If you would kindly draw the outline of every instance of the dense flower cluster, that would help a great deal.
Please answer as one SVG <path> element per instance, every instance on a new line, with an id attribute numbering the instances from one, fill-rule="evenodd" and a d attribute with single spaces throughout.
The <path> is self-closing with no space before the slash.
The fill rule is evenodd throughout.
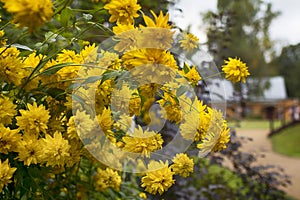
<path id="1" fill-rule="evenodd" d="M 109 168 L 106 168 L 106 170 L 103 170 L 99 168 L 97 170 L 97 175 L 93 178 L 95 178 L 95 184 L 96 190 L 100 191 L 104 191 L 108 188 L 111 188 L 119 191 L 122 180 L 118 173 L 118 172 L 115 171 Z"/>
<path id="2" fill-rule="evenodd" d="M 148 168 L 149 172 L 147 172 L 145 176 L 142 179 L 142 187 L 145 187 L 145 191 L 146 191 L 152 194 L 156 194 L 157 193 L 162 194 L 170 188 L 175 182 L 173 178 L 174 173 L 168 165 L 168 162 L 164 163 L 162 161 L 158 162 L 154 161 L 149 163 Z"/>
<path id="3" fill-rule="evenodd" d="M 9 164 L 8 160 L 7 160 L 3 162 L 2 163 L 0 159 L 0 192 L 1 192 L 4 186 L 13 181 L 10 179 L 12 178 L 14 173 L 16 170 L 16 168 L 12 167 L 9 166 Z"/>
<path id="4" fill-rule="evenodd" d="M 14 16 L 13 23 L 14 23 L 21 27 L 28 27 L 30 31 L 34 30 L 35 28 L 40 26 L 44 24 L 46 22 L 50 20 L 53 14 L 53 5 L 51 0 L 40 0 L 36 1 L 26 0 L 12 0 L 8 1 L 4 0 L 0 0 L 4 3 L 4 8 L 9 12 L 13 14 L 14 14 Z"/>
<path id="5" fill-rule="evenodd" d="M 200 101 L 196 95 L 191 95 L 201 79 L 205 81 L 197 64 L 180 63 L 180 58 L 170 50 L 173 46 L 180 50 L 183 55 L 191 55 L 198 50 L 198 38 L 190 33 L 185 33 L 180 36 L 176 27 L 169 23 L 169 14 L 161 11 L 157 14 L 151 10 L 149 16 L 141 11 L 141 7 L 136 0 L 112 0 L 102 2 L 102 8 L 108 11 L 113 43 L 112 48 L 102 49 L 94 43 L 86 41 L 79 43 L 80 37 L 74 36 L 69 41 L 65 38 L 68 34 L 60 34 L 63 28 L 56 33 L 46 32 L 44 41 L 37 44 L 34 50 L 9 43 L 5 35 L 5 30 L 0 30 L 0 192 L 10 184 L 23 186 L 22 180 L 16 180 L 36 169 L 42 171 L 45 184 L 42 188 L 46 190 L 56 188 L 56 177 L 75 176 L 74 180 L 67 182 L 62 181 L 64 185 L 72 184 L 76 186 L 61 189 L 59 196 L 75 190 L 78 199 L 87 199 L 91 188 L 85 188 L 85 184 L 91 184 L 95 191 L 105 194 L 108 190 L 119 191 L 126 176 L 122 177 L 115 169 L 122 169 L 124 164 L 121 160 L 131 156 L 127 163 L 136 161 L 141 182 L 140 189 L 154 195 L 161 195 L 175 183 L 175 175 L 187 177 L 194 172 L 194 161 L 190 155 L 181 152 L 165 160 L 156 160 L 152 158 L 171 142 L 163 128 L 165 123 L 171 124 L 179 130 L 178 136 L 197 147 L 200 156 L 225 149 L 230 137 L 229 130 L 222 113 Z M 0 0 L 7 12 L 12 14 L 12 23 L 19 28 L 28 27 L 29 33 L 53 19 L 55 5 L 64 11 L 59 10 L 54 20 L 58 20 L 69 14 L 73 17 L 69 12 L 72 8 L 66 8 L 57 1 L 43 0 L 32 1 L 26 0 L 14 0 L 8 1 Z M 244 81 L 249 74 L 246 65 L 238 59 L 229 59 L 223 69 L 228 79 L 234 82 Z M 58 49 L 52 48 L 53 43 L 62 44 L 63 48 Z M 87 22 L 88 15 L 84 15 L 83 24 L 100 25 Z M 77 23 L 73 23 L 72 30 L 81 31 Z M 147 195 L 139 190 L 139 198 L 146 199 Z M 35 191 L 34 195 L 40 195 L 42 189 Z M 102 163 L 95 161 L 101 159 Z"/>

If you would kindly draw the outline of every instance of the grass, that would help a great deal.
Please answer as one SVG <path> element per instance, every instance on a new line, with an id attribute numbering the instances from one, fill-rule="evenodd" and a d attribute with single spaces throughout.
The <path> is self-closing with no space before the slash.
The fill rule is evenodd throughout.
<path id="1" fill-rule="evenodd" d="M 270 122 L 267 120 L 243 120 L 238 123 L 235 121 L 229 121 L 229 126 L 238 129 L 246 129 L 250 130 L 255 129 L 264 129 L 268 130 L 270 127 Z M 275 122 L 274 120 L 274 128 L 279 128 L 281 124 L 280 125 L 280 121 L 276 120 Z"/>
<path id="2" fill-rule="evenodd" d="M 273 145 L 273 150 L 278 153 L 293 157 L 297 157 L 300 158 L 300 125 L 298 125 L 290 127 L 271 137 L 272 147 Z"/>

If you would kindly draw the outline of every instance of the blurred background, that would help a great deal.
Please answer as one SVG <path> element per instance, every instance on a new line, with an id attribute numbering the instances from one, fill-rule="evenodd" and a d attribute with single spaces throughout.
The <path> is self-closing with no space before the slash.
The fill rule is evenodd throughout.
<path id="1" fill-rule="evenodd" d="M 247 64 L 252 77 L 244 84 L 233 85 L 229 82 L 221 80 L 217 82 L 218 86 L 222 83 L 225 87 L 227 107 L 226 115 L 228 120 L 235 131 L 237 140 L 242 140 L 240 150 L 245 153 L 241 157 L 248 155 L 253 156 L 249 167 L 258 171 L 263 169 L 254 166 L 276 166 L 288 176 L 287 184 L 283 184 L 283 189 L 291 197 L 300 199 L 300 177 L 298 171 L 300 167 L 300 133 L 299 114 L 300 82 L 299 78 L 300 70 L 300 27 L 297 22 L 300 18 L 299 8 L 300 2 L 296 0 L 283 1 L 279 0 L 244 0 L 240 1 L 224 0 L 213 0 L 209 1 L 199 0 L 180 0 L 171 6 L 170 13 L 172 21 L 180 27 L 198 36 L 201 43 L 201 48 L 212 55 L 217 67 L 221 68 L 224 61 L 229 57 L 239 57 Z M 223 165 L 226 165 L 226 159 L 220 155 Z M 213 87 L 214 91 L 218 91 L 218 87 Z"/>

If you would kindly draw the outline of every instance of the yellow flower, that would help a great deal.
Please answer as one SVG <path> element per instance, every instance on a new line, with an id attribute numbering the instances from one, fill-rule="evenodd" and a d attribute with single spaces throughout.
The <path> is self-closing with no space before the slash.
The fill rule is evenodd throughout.
<path id="1" fill-rule="evenodd" d="M 195 67 L 193 67 L 186 75 L 185 73 L 185 77 L 189 79 L 188 80 L 195 84 L 198 84 L 199 80 L 201 80 L 201 77 Z"/>
<path id="2" fill-rule="evenodd" d="M 143 18 L 147 27 L 156 27 L 170 29 L 172 28 L 172 25 L 169 24 L 169 13 L 168 13 L 164 16 L 162 11 L 161 10 L 159 16 L 157 16 L 152 10 L 150 11 L 154 18 L 154 20 L 153 20 L 149 17 L 145 15 L 143 15 Z M 143 26 L 141 25 L 141 27 L 145 27 Z"/>
<path id="3" fill-rule="evenodd" d="M 103 112 L 99 115 L 97 115 L 98 122 L 103 132 L 106 133 L 109 129 L 110 131 L 112 124 L 113 126 L 114 121 L 112 119 L 111 112 L 110 108 L 104 108 Z"/>
<path id="4" fill-rule="evenodd" d="M 34 52 L 25 57 L 23 61 L 24 65 L 24 69 L 25 68 L 32 70 L 38 65 L 45 56 L 41 55 L 42 54 L 36 55 L 36 52 Z"/>
<path id="5" fill-rule="evenodd" d="M 24 140 L 20 141 L 18 149 L 18 160 L 23 161 L 25 165 L 29 166 L 29 165 L 33 164 L 37 164 L 40 162 L 40 158 L 42 154 L 42 145 L 41 140 L 39 140 L 35 137 L 31 135 L 24 134 L 23 139 Z"/>
<path id="6" fill-rule="evenodd" d="M 147 199 L 147 197 L 146 193 L 140 192 L 139 195 L 139 197 L 145 200 Z"/>
<path id="7" fill-rule="evenodd" d="M 198 127 L 195 139 L 195 141 L 203 140 L 205 137 L 212 122 L 211 123 L 211 119 L 212 109 L 209 107 L 207 107 L 204 105 L 206 107 L 207 111 L 208 112 L 204 111 L 200 112 L 200 118 L 199 127 Z"/>
<path id="8" fill-rule="evenodd" d="M 201 79 L 201 77 L 198 72 L 195 65 L 194 67 L 193 65 L 192 69 L 188 64 L 185 63 L 185 68 L 180 73 L 181 75 L 185 77 L 192 83 L 197 85 L 198 83 Z M 188 70 L 186 73 L 185 69 Z"/>
<path id="9" fill-rule="evenodd" d="M 57 132 L 55 132 L 52 138 L 50 135 L 46 134 L 46 137 L 42 140 L 43 154 L 42 154 L 40 159 L 47 164 L 46 165 L 46 166 L 50 166 L 55 167 L 55 166 L 62 167 L 64 166 L 70 156 L 70 152 L 69 151 L 71 147 L 70 146 L 68 140 L 67 140 L 63 138 L 61 133 Z"/>
<path id="10" fill-rule="evenodd" d="M 2 38 L 5 34 L 6 33 L 2 30 L 0 30 L 0 38 Z"/>
<path id="11" fill-rule="evenodd" d="M 101 67 L 109 69 L 120 70 L 121 68 L 121 59 L 119 59 L 119 55 L 118 54 L 107 51 L 100 50 L 102 51 L 100 52 L 102 57 L 99 58 L 97 62 L 97 64 Z"/>
<path id="12" fill-rule="evenodd" d="M 3 187 L 8 184 L 12 182 L 12 180 L 11 180 L 13 176 L 13 175 L 17 168 L 13 167 L 10 167 L 9 164 L 8 159 L 7 159 L 3 162 L 2 163 L 0 159 L 0 192 L 2 192 Z"/>
<path id="13" fill-rule="evenodd" d="M 132 96 L 129 102 L 129 112 L 130 116 L 134 115 L 138 116 L 140 115 L 141 99 L 139 96 Z"/>
<path id="14" fill-rule="evenodd" d="M 186 154 L 181 153 L 179 154 L 178 154 L 174 157 L 173 162 L 174 162 L 171 166 L 172 170 L 174 173 L 179 175 L 183 177 L 187 177 L 191 174 L 189 173 L 193 173 L 194 169 L 194 163 L 193 159 L 189 158 Z"/>
<path id="15" fill-rule="evenodd" d="M 133 24 L 123 24 L 117 23 L 115 27 L 114 25 L 112 28 L 114 34 L 118 35 L 128 31 L 135 30 L 137 30 Z"/>
<path id="16" fill-rule="evenodd" d="M 145 176 L 141 178 L 142 183 L 141 187 L 145 187 L 145 191 L 146 191 L 154 195 L 158 193 L 157 192 L 161 195 L 166 191 L 173 185 L 175 181 L 173 178 L 174 172 L 171 171 L 171 168 L 168 167 L 168 162 L 164 163 L 161 161 L 159 162 L 155 161 L 151 161 L 148 165 L 148 171 Z"/>
<path id="17" fill-rule="evenodd" d="M 173 38 L 174 31 L 164 28 L 154 28 L 148 27 L 146 28 L 142 28 L 141 32 L 139 35 L 138 41 L 137 44 L 137 48 L 150 48 L 166 50 L 172 48 Z"/>
<path id="18" fill-rule="evenodd" d="M 204 155 L 208 153 L 210 152 L 208 151 L 213 151 L 215 152 L 220 151 L 226 148 L 226 144 L 229 142 L 230 138 L 229 130 L 221 112 L 213 109 L 211 109 L 211 115 L 209 127 L 205 136 L 205 137 L 197 146 L 200 150 L 199 155 Z"/>
<path id="19" fill-rule="evenodd" d="M 21 59 L 18 57 L 20 53 L 17 49 L 18 48 L 13 47 L 5 48 L 7 47 L 3 47 L 1 48 L 0 49 L 0 76 L 3 81 L 10 83 L 12 83 L 18 86 L 21 85 L 22 81 L 25 76 L 25 72 L 22 68 L 23 64 Z"/>
<path id="20" fill-rule="evenodd" d="M 13 22 L 13 23 L 17 24 L 21 27 L 28 27 L 30 31 L 32 31 L 36 28 L 42 25 L 49 20 L 50 20 L 53 14 L 53 5 L 51 0 L 38 0 L 34 1 L 30 0 L 0 0 L 4 3 L 4 7 L 6 10 L 14 15 Z"/>
<path id="21" fill-rule="evenodd" d="M 140 126 L 137 126 L 139 127 L 134 129 L 134 133 L 130 136 L 128 135 L 122 138 L 122 139 L 125 144 L 123 150 L 134 153 L 139 153 L 143 155 L 144 156 L 149 157 L 150 153 L 162 148 L 163 140 L 161 136 L 161 134 L 158 134 L 152 131 L 147 131 L 146 129 L 144 132 Z"/>
<path id="22" fill-rule="evenodd" d="M 94 42 L 94 44 L 86 46 L 85 47 L 83 50 L 82 49 L 79 55 L 81 58 L 79 59 L 83 62 L 81 63 L 95 63 L 97 59 L 97 54 L 98 56 L 97 52 L 98 48 Z"/>
<path id="23" fill-rule="evenodd" d="M 168 52 L 163 50 L 155 49 L 138 49 L 140 50 L 136 50 L 128 52 L 127 52 L 122 56 L 122 60 L 124 61 L 125 68 L 129 70 L 135 67 L 143 66 L 147 64 L 160 65 L 168 66 L 168 67 L 172 68 L 177 69 L 177 65 L 175 60 L 173 56 Z"/>
<path id="24" fill-rule="evenodd" d="M 189 52 L 190 52 L 196 48 L 198 47 L 198 45 L 199 39 L 194 35 L 190 33 L 185 33 L 182 40 L 179 41 L 181 47 L 185 50 Z"/>
<path id="25" fill-rule="evenodd" d="M 137 5 L 137 0 L 111 0 L 109 3 L 104 6 L 104 8 L 108 10 L 108 11 L 111 16 L 109 19 L 109 22 L 116 22 L 122 24 L 132 24 L 134 20 L 134 18 L 136 18 L 140 15 L 136 12 L 138 11 L 142 8 L 141 7 L 138 3 Z"/>
<path id="26" fill-rule="evenodd" d="M 37 106 L 36 102 L 34 102 L 33 105 L 27 104 L 28 110 L 20 110 L 21 116 L 16 117 L 17 121 L 17 125 L 19 126 L 19 129 L 23 130 L 27 133 L 34 134 L 37 136 L 40 132 L 46 133 L 46 131 L 48 128 L 47 124 L 49 120 L 50 116 L 49 112 L 43 105 Z"/>
<path id="27" fill-rule="evenodd" d="M 216 151 L 220 151 L 225 149 L 227 148 L 227 144 L 230 140 L 230 130 L 227 126 L 226 124 L 223 124 L 222 130 L 218 139 L 218 142 L 217 142 L 212 150 L 216 152 Z"/>
<path id="28" fill-rule="evenodd" d="M 58 54 L 56 60 L 57 64 L 62 63 L 68 63 L 66 62 L 73 63 L 77 63 L 79 64 L 84 62 L 84 58 L 80 56 L 81 55 L 75 53 L 75 51 L 71 50 L 67 50 L 63 49 L 61 53 Z M 57 77 L 57 81 L 63 81 L 73 79 L 76 77 L 78 72 L 81 67 L 79 66 L 72 65 L 70 66 L 65 66 L 62 68 L 56 73 Z M 67 82 L 65 82 L 62 86 L 66 87 L 67 86 L 72 82 L 69 81 Z"/>
<path id="29" fill-rule="evenodd" d="M 182 114 L 181 109 L 179 105 L 176 101 L 176 97 L 175 94 L 170 94 L 170 92 L 164 92 L 164 94 L 163 98 L 157 101 L 164 110 L 163 109 L 162 115 L 164 118 L 170 120 L 168 121 L 179 123 L 182 119 Z"/>
<path id="30" fill-rule="evenodd" d="M 129 114 L 129 104 L 132 94 L 134 91 L 130 89 L 130 88 L 127 84 L 123 84 L 120 89 L 115 89 L 112 95 L 112 103 L 111 105 L 113 106 L 114 110 L 115 111 L 123 113 Z"/>
<path id="31" fill-rule="evenodd" d="M 124 83 L 120 89 L 115 89 L 112 96 L 112 101 L 111 105 L 113 106 L 114 110 L 115 111 L 119 112 L 124 113 L 131 116 L 134 114 L 139 115 L 141 99 L 136 95 L 137 91 L 138 90 L 133 90 L 127 85 L 125 84 Z"/>
<path id="32" fill-rule="evenodd" d="M 141 96 L 146 98 L 147 101 L 150 98 L 155 96 L 158 91 L 158 84 L 154 83 L 148 83 L 150 84 L 145 84 L 140 86 L 139 88 L 139 92 Z M 151 99 L 151 103 L 149 103 L 150 105 L 145 106 L 145 101 L 144 103 L 144 107 L 150 107 L 154 101 L 154 100 L 152 101 Z"/>
<path id="33" fill-rule="evenodd" d="M 126 132 L 132 127 L 133 119 L 133 118 L 128 115 L 124 114 L 120 114 L 122 115 L 120 116 L 118 121 L 115 124 L 115 125 L 118 129 L 123 131 Z"/>
<path id="34" fill-rule="evenodd" d="M 186 104 L 183 104 L 182 109 L 184 113 L 183 117 L 184 121 L 180 124 L 180 132 L 184 139 L 185 138 L 187 140 L 197 140 L 199 136 L 198 135 L 198 130 L 197 132 L 200 122 L 200 114 L 201 112 L 205 112 L 205 105 L 204 107 L 201 101 L 195 100 L 192 103 L 191 99 L 184 97 L 180 97 L 180 101 L 181 100 L 184 102 L 186 102 Z"/>
<path id="35" fill-rule="evenodd" d="M 111 188 L 117 191 L 119 191 L 122 180 L 120 174 L 119 176 L 118 172 L 113 170 L 109 168 L 106 168 L 106 170 L 103 170 L 99 168 L 97 169 L 97 173 L 94 178 L 95 180 L 95 187 L 97 191 L 104 191 L 108 188 Z"/>
<path id="36" fill-rule="evenodd" d="M 7 125 L 11 123 L 12 121 L 12 117 L 16 115 L 17 113 L 16 109 L 16 105 L 14 105 L 12 101 L 8 98 L 2 95 L 0 95 L 0 120 L 3 125 Z"/>
<path id="37" fill-rule="evenodd" d="M 94 3 L 97 3 L 101 1 L 101 2 L 106 3 L 110 1 L 111 0 L 90 0 Z"/>
<path id="38" fill-rule="evenodd" d="M 23 65 L 24 63 L 23 69 L 25 70 L 26 76 L 27 77 L 31 74 L 33 70 L 37 67 L 39 63 L 43 60 L 44 56 L 40 54 L 38 55 L 36 55 L 36 52 L 34 52 L 32 53 L 23 59 Z M 37 87 L 39 83 L 40 77 L 41 76 L 38 76 L 33 79 L 31 79 L 29 83 L 28 82 L 25 88 L 27 90 L 33 89 Z"/>
<path id="39" fill-rule="evenodd" d="M 140 31 L 139 30 L 135 28 L 133 24 L 118 24 L 112 28 L 113 32 L 116 34 L 113 39 L 119 42 L 114 46 L 115 51 L 122 52 L 132 50 L 137 48 L 138 39 L 140 35 Z"/>
<path id="40" fill-rule="evenodd" d="M 102 113 L 103 110 L 105 106 L 110 105 L 111 101 L 111 93 L 113 92 L 114 88 L 114 81 L 109 79 L 110 80 L 106 80 L 99 85 L 97 89 L 95 97 L 96 103 L 95 102 L 96 113 Z"/>
<path id="41" fill-rule="evenodd" d="M 240 59 L 234 58 L 229 58 L 229 60 L 225 60 L 225 65 L 222 66 L 222 70 L 223 70 L 226 76 L 226 78 L 234 83 L 241 81 L 245 83 L 245 78 L 250 75 L 248 68 L 245 63 L 243 63 Z"/>
<path id="42" fill-rule="evenodd" d="M 66 113 L 58 113 L 60 112 L 56 113 L 57 114 L 61 114 L 61 116 L 56 116 L 58 117 L 53 116 L 56 114 L 53 113 L 51 118 L 50 119 L 48 123 L 48 127 L 47 132 L 48 134 L 53 135 L 53 133 L 57 131 L 62 132 L 66 131 L 65 130 L 65 123 L 66 117 L 64 116 L 61 120 L 60 117 L 61 117 Z M 48 105 L 49 107 L 49 104 Z"/>
<path id="43" fill-rule="evenodd" d="M 140 25 L 141 29 L 141 30 L 138 47 L 143 48 L 151 48 L 164 49 L 168 49 L 172 47 L 172 46 L 174 31 L 171 31 L 172 25 L 169 24 L 169 14 L 163 15 L 162 11 L 161 10 L 159 16 L 157 16 L 151 9 L 151 12 L 154 18 L 154 20 L 153 20 L 149 17 L 145 15 L 143 15 L 143 16 L 146 26 Z"/>
<path id="44" fill-rule="evenodd" d="M 9 128 L 4 127 L 3 124 L 0 123 L 0 153 L 7 154 L 12 151 L 16 151 L 18 146 L 18 142 L 21 140 L 21 136 L 18 132 L 18 130 L 12 130 Z"/>
<path id="45" fill-rule="evenodd" d="M 6 46 L 6 43 L 7 39 L 1 39 L 5 34 L 4 30 L 0 30 L 0 47 L 2 47 Z"/>
<path id="46" fill-rule="evenodd" d="M 67 129 L 67 135 L 68 139 L 79 139 L 78 135 L 79 136 L 82 138 L 87 138 L 91 137 L 91 133 L 93 128 L 95 127 L 94 120 L 92 120 L 90 115 L 85 113 L 86 112 L 77 110 L 75 116 L 70 117 L 70 118 L 67 124 L 68 128 Z"/>
<path id="47" fill-rule="evenodd" d="M 75 164 L 79 163 L 81 158 L 81 149 L 82 145 L 81 140 L 76 140 L 72 139 L 74 140 L 69 140 L 70 147 L 69 154 L 70 152 L 70 156 L 66 158 L 66 160 L 65 162 L 67 167 L 71 167 Z"/>

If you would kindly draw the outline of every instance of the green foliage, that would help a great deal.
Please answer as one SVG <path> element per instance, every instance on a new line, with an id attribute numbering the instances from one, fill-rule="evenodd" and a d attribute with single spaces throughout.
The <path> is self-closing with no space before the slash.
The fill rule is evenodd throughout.
<path id="1" fill-rule="evenodd" d="M 271 137 L 273 148 L 275 152 L 289 156 L 296 157 L 300 157 L 300 133 L 299 135 L 300 129 L 300 125 L 296 125 L 288 128 L 280 132 Z"/>
<path id="2" fill-rule="evenodd" d="M 218 11 L 215 13 L 210 11 L 204 15 L 204 21 L 206 21 L 209 26 L 207 34 L 208 40 L 208 47 L 210 51 L 214 56 L 215 61 L 219 67 L 223 64 L 223 61 L 228 57 L 241 57 L 250 67 L 250 73 L 254 76 L 261 76 L 270 74 L 270 69 L 266 70 L 267 64 L 265 60 L 265 56 L 269 56 L 273 52 L 272 48 L 273 44 L 269 37 L 268 32 L 271 23 L 279 14 L 279 12 L 274 12 L 271 3 L 266 4 L 259 0 L 244 0 L 240 1 L 222 0 L 218 0 Z"/>
<path id="3" fill-rule="evenodd" d="M 248 119 L 237 122 L 235 121 L 229 121 L 229 126 L 231 127 L 235 127 L 239 130 L 240 129 L 244 130 L 255 129 L 259 129 L 268 130 L 270 126 L 270 122 L 268 120 L 258 119 Z M 275 128 L 279 128 L 281 126 L 281 122 L 279 120 L 275 120 L 274 122 L 274 126 Z"/>
<path id="4" fill-rule="evenodd" d="M 203 200 L 216 199 L 234 199 L 238 200 L 242 199 L 261 200 L 271 200 L 275 199 L 288 200 L 292 200 L 283 191 L 279 189 L 279 186 L 285 186 L 290 183 L 287 176 L 282 171 L 282 170 L 272 165 L 260 165 L 255 163 L 257 155 L 256 156 L 252 153 L 245 152 L 240 149 L 245 142 L 250 139 L 244 139 L 236 137 L 235 133 L 232 132 L 230 144 L 226 150 L 219 154 L 208 156 L 207 159 L 199 158 L 195 159 L 195 170 L 199 170 L 201 173 L 196 173 L 186 179 L 176 179 L 176 183 L 174 187 L 164 195 L 164 199 L 168 200 L 175 199 Z M 229 170 L 228 166 L 231 166 Z"/>
<path id="5" fill-rule="evenodd" d="M 300 85 L 299 77 L 300 71 L 300 43 L 296 45 L 291 45 L 284 48 L 282 50 L 281 54 L 276 58 L 272 61 L 272 65 L 278 69 L 278 74 L 279 74 L 285 78 L 285 80 L 287 88 L 288 96 L 291 97 L 295 97 L 300 98 L 300 89 L 299 91 Z"/>

